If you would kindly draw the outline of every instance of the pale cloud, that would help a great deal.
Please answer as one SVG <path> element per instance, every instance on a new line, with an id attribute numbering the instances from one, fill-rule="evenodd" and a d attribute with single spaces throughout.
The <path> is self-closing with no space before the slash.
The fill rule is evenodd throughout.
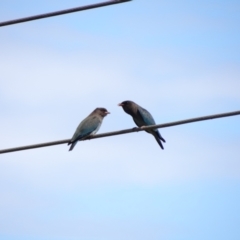
<path id="1" fill-rule="evenodd" d="M 31 48 L 24 48 L 16 55 L 14 50 L 8 52 L 7 60 L 2 58 L 1 65 L 3 70 L 2 73 L 1 92 L 9 101 L 22 102 L 27 105 L 35 105 L 60 102 L 72 102 L 83 101 L 90 102 L 94 99 L 112 98 L 121 100 L 125 98 L 140 99 L 151 104 L 155 101 L 160 102 L 168 102 L 172 104 L 179 103 L 186 106 L 187 105 L 205 104 L 216 99 L 230 99 L 235 101 L 239 101 L 238 87 L 240 87 L 238 79 L 239 73 L 238 69 L 233 67 L 215 68 L 213 73 L 208 69 L 199 76 L 194 75 L 192 68 L 196 70 L 197 68 L 196 64 L 202 69 L 201 62 L 191 65 L 186 61 L 170 63 L 170 58 L 165 61 L 159 57 L 154 57 L 149 63 L 149 67 L 145 70 L 149 72 L 149 78 L 144 70 L 140 59 L 135 59 L 138 55 L 138 53 L 135 57 L 134 50 L 127 60 L 125 54 L 119 56 L 115 62 L 108 59 L 110 52 L 106 52 L 106 56 L 103 56 L 77 52 L 61 57 L 53 51 L 48 51 L 29 47 Z M 191 69 L 186 77 L 181 69 L 187 69 Z M 138 74 L 137 65 L 139 65 L 140 70 L 144 75 Z M 180 73 L 178 75 L 171 73 L 171 70 Z M 23 59 L 23 55 L 29 56 L 29 59 Z M 157 66 L 156 61 L 160 61 Z"/>

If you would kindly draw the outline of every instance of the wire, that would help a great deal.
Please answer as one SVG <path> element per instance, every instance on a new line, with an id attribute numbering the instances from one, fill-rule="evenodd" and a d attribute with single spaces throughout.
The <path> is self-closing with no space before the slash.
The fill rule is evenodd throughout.
<path id="1" fill-rule="evenodd" d="M 149 126 L 144 127 L 140 128 L 134 128 L 117 131 L 104 133 L 91 136 L 91 137 L 84 139 L 85 140 L 89 140 L 99 138 L 112 136 L 124 134 L 141 131 L 154 128 L 163 128 L 168 127 L 185 124 L 195 122 L 220 118 L 232 116 L 236 115 L 240 115 L 240 111 L 234 111 L 236 112 L 231 112 L 213 115 L 211 115 L 195 118 L 167 123 Z M 62 140 L 44 143 L 19 147 L 7 149 L 0 150 L 0 154 L 11 152 L 26 150 L 31 149 L 44 147 L 68 143 L 71 139 L 64 139 L 66 140 Z"/>
<path id="2" fill-rule="evenodd" d="M 101 7 L 117 4 L 132 1 L 130 0 L 112 0 L 114 1 L 109 1 L 95 4 L 78 7 L 64 10 L 37 15 L 23 18 L 19 19 L 11 20 L 3 22 L 0 22 L 0 27 L 24 22 L 31 21 L 39 19 L 51 17 L 61 15 L 75 12 L 80 11 L 96 8 Z"/>

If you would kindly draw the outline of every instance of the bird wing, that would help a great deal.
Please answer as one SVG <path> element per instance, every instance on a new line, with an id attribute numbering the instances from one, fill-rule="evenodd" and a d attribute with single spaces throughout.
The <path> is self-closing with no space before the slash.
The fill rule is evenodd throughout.
<path id="1" fill-rule="evenodd" d="M 155 125 L 155 122 L 151 114 L 145 109 L 141 107 L 139 107 L 137 113 L 140 119 L 142 119 L 144 125 Z"/>
<path id="2" fill-rule="evenodd" d="M 139 107 L 137 113 L 139 117 L 140 118 L 141 118 L 144 123 L 144 125 L 148 126 L 149 125 L 154 125 L 156 124 L 152 116 L 146 109 Z M 163 140 L 161 141 L 165 142 L 165 139 L 163 138 L 158 130 L 159 129 L 148 129 L 150 130 L 146 130 L 146 132 L 153 134 L 159 144 L 162 149 L 163 149 L 163 146 L 160 140 Z M 136 121 L 134 120 L 137 125 L 138 125 Z M 141 126 L 143 126 L 142 124 Z M 139 123 L 139 120 L 138 121 Z"/>
<path id="3" fill-rule="evenodd" d="M 101 123 L 100 119 L 95 116 L 89 116 L 80 123 L 73 136 L 71 140 L 71 142 L 73 142 L 77 140 L 81 139 L 88 136 L 93 133 L 96 133 L 99 128 L 101 124 Z"/>

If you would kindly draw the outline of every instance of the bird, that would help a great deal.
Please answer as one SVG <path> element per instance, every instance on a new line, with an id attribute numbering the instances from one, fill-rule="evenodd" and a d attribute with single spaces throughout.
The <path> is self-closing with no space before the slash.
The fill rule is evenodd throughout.
<path id="1" fill-rule="evenodd" d="M 133 119 L 135 123 L 138 127 L 148 126 L 151 125 L 155 125 L 155 122 L 151 114 L 145 109 L 134 102 L 132 101 L 126 100 L 128 101 L 124 101 L 117 106 L 121 106 L 126 113 L 132 116 Z M 164 138 L 163 138 L 158 130 L 159 129 L 149 129 L 145 131 L 153 135 L 161 148 L 162 149 L 164 149 L 162 142 L 166 142 Z"/>
<path id="2" fill-rule="evenodd" d="M 69 149 L 69 151 L 73 150 L 73 149 L 79 140 L 82 140 L 92 135 L 96 134 L 96 133 L 99 129 L 102 123 L 104 117 L 108 114 L 110 114 L 106 108 L 96 108 L 93 112 L 80 122 L 73 136 L 69 142 L 68 141 L 68 145 L 71 145 Z"/>

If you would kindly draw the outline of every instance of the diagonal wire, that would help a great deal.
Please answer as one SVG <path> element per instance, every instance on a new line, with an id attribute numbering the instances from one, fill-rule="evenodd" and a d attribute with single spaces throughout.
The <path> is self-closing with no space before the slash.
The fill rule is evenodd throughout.
<path id="1" fill-rule="evenodd" d="M 117 4 L 132 1 L 130 0 L 113 0 L 111 1 L 110 1 L 99 3 L 83 6 L 59 11 L 42 14 L 28 17 L 12 20 L 7 21 L 3 22 L 0 22 L 0 27 L 1 27 L 14 24 L 40 19 L 56 16 L 71 13 L 86 10 L 95 8 L 107 6 Z"/>
<path id="2" fill-rule="evenodd" d="M 196 122 L 201 121 L 214 119 L 219 118 L 228 117 L 238 115 L 240 115 L 240 111 L 235 111 L 233 112 L 223 113 L 221 114 L 211 115 L 200 117 L 183 120 L 167 123 L 155 125 L 139 128 L 134 128 L 117 131 L 104 133 L 95 135 L 85 139 L 83 140 L 89 140 L 99 138 L 112 136 L 124 134 L 141 131 L 154 128 L 163 128 L 168 127 Z M 44 147 L 68 143 L 71 139 L 64 139 L 66 140 L 62 140 L 37 144 L 25 146 L 13 148 L 0 150 L 0 154 L 11 152 L 26 150 L 31 149 Z"/>

